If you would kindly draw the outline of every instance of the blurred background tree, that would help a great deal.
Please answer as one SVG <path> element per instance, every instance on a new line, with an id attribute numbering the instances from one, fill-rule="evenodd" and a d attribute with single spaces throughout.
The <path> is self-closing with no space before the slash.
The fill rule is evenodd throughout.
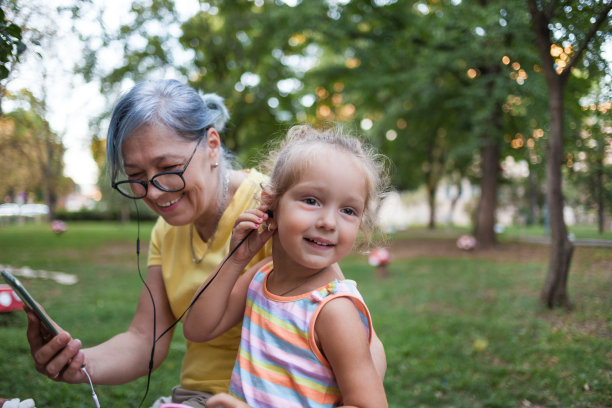
<path id="1" fill-rule="evenodd" d="M 562 188 L 562 166 L 564 159 L 566 115 L 565 101 L 570 94 L 565 92 L 569 79 L 573 77 L 586 77 L 596 84 L 607 68 L 600 51 L 604 38 L 603 33 L 609 33 L 612 26 L 608 18 L 612 5 L 609 1 L 575 1 L 564 4 L 534 0 L 528 0 L 531 22 L 540 55 L 543 73 L 547 83 L 550 135 L 547 144 L 546 178 L 547 182 L 547 205 L 551 230 L 551 247 L 548 273 L 540 296 L 542 303 L 550 307 L 559 306 L 570 307 L 570 301 L 567 292 L 567 282 L 574 245 L 570 242 L 564 217 L 564 200 Z M 570 103 L 577 103 L 575 97 Z"/>
<path id="2" fill-rule="evenodd" d="M 33 192 L 35 201 L 42 201 L 49 206 L 48 219 L 54 219 L 58 198 L 69 193 L 74 187 L 73 181 L 63 175 L 63 154 L 65 149 L 59 136 L 51 130 L 49 124 L 44 118 L 44 106 L 30 92 L 24 91 L 20 95 L 12 96 L 20 99 L 27 104 L 27 109 L 19 108 L 2 116 L 0 120 L 0 149 L 3 155 L 3 159 L 0 163 L 0 172 L 3 176 L 3 181 L 0 185 L 0 197 L 8 197 L 7 201 L 18 201 L 17 195 L 22 192 Z"/>

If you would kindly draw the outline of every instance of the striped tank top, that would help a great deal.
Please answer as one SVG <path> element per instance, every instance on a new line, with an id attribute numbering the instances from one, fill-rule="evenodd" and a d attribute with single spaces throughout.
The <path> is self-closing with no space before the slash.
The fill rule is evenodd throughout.
<path id="1" fill-rule="evenodd" d="M 357 307 L 371 342 L 372 327 L 370 314 L 354 282 L 350 280 L 339 281 L 335 280 L 327 285 L 309 293 L 297 296 L 283 297 L 272 294 L 266 289 L 266 278 L 273 269 L 271 262 L 256 273 L 248 288 L 247 302 L 243 321 L 240 347 L 231 378 L 230 393 L 244 401 L 253 408 L 300 408 L 305 407 L 318 408 L 339 406 L 342 401 L 341 395 L 333 373 L 329 364 L 316 345 L 314 334 L 315 321 L 321 308 L 329 301 L 338 297 L 349 297 Z"/>

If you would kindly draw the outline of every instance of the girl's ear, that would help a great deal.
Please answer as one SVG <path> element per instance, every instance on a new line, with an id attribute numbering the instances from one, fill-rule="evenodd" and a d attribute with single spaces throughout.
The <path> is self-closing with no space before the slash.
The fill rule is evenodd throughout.
<path id="1" fill-rule="evenodd" d="M 274 210 L 273 205 L 274 207 L 274 200 L 271 194 L 264 188 L 262 190 L 261 197 L 261 201 L 262 205 L 266 206 L 269 210 L 273 211 Z"/>

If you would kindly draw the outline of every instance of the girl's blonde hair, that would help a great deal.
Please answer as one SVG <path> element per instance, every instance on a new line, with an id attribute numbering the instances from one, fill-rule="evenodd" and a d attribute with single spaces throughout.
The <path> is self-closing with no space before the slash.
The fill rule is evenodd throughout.
<path id="1" fill-rule="evenodd" d="M 386 190 L 388 185 L 387 160 L 385 156 L 375 152 L 372 147 L 363 143 L 355 137 L 345 134 L 342 128 L 338 126 L 332 129 L 319 131 L 307 125 L 298 125 L 290 128 L 286 136 L 277 147 L 271 150 L 267 159 L 263 164 L 265 172 L 270 175 L 270 180 L 263 188 L 270 197 L 271 202 L 266 203 L 272 208 L 276 208 L 279 200 L 288 189 L 299 181 L 302 174 L 311 164 L 313 160 L 324 148 L 326 152 L 331 149 L 350 154 L 362 166 L 366 184 L 366 200 L 360 230 L 363 236 L 359 245 L 359 250 L 369 246 L 376 228 L 376 215 L 379 202 Z"/>

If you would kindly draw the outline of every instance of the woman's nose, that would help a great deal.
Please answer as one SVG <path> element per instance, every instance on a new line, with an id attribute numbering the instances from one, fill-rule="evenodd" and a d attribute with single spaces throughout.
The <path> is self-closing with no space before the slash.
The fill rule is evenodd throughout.
<path id="1" fill-rule="evenodd" d="M 152 200 L 159 198 L 162 194 L 166 193 L 165 192 L 161 190 L 156 186 L 153 183 L 149 182 L 147 188 L 147 195 L 146 197 Z"/>

